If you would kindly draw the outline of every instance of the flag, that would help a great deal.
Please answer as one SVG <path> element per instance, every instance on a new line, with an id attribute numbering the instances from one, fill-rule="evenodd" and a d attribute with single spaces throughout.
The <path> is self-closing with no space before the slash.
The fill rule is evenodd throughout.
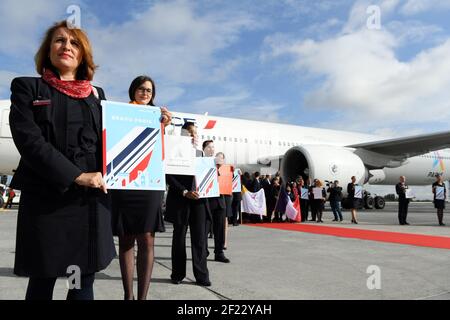
<path id="1" fill-rule="evenodd" d="M 284 187 L 281 187 L 278 200 L 276 206 L 275 211 L 284 214 L 286 214 L 287 218 L 288 218 L 295 221 L 301 221 L 301 214 L 299 197 L 297 196 L 294 202 L 292 202 Z"/>
<path id="2" fill-rule="evenodd" d="M 255 193 L 250 192 L 242 185 L 242 192 L 241 211 L 244 213 L 254 214 L 266 216 L 266 201 L 265 197 L 264 188 Z"/>

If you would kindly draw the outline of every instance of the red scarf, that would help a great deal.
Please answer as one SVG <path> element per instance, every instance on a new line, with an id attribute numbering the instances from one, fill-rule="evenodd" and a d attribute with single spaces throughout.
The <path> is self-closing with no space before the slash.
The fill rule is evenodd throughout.
<path id="1" fill-rule="evenodd" d="M 93 89 L 90 81 L 86 80 L 81 80 L 65 81 L 61 80 L 49 69 L 45 69 L 42 77 L 44 81 L 57 90 L 62 93 L 67 95 L 71 97 L 80 99 L 88 97 L 91 93 Z"/>

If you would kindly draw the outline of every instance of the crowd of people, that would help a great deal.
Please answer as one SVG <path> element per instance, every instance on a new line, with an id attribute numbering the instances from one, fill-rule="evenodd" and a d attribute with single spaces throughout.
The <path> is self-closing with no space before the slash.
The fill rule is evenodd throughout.
<path id="1" fill-rule="evenodd" d="M 343 189 L 337 180 L 330 182 L 325 185 L 320 179 L 315 179 L 311 182 L 309 178 L 305 180 L 302 176 L 298 176 L 294 181 L 283 182 L 279 171 L 274 175 L 261 175 L 258 171 L 252 174 L 245 172 L 242 177 L 242 183 L 246 189 L 254 193 L 263 189 L 266 201 L 266 216 L 243 213 L 244 221 L 252 223 L 259 222 L 291 222 L 284 213 L 277 208 L 277 203 L 283 187 L 292 203 L 298 198 L 300 203 L 300 208 L 301 222 L 312 221 L 312 222 L 323 223 L 323 213 L 327 199 L 333 215 L 333 222 L 343 222 L 342 207 L 342 202 L 344 199 Z M 445 199 L 447 199 L 447 190 L 441 174 L 436 174 L 436 181 L 432 184 L 433 202 L 437 212 L 438 222 L 440 226 L 446 226 L 443 222 L 443 211 L 445 208 Z M 407 194 L 409 187 L 406 183 L 406 177 L 402 175 L 399 179 L 399 183 L 395 186 L 398 197 L 398 219 L 400 225 L 410 225 L 407 221 L 408 205 L 411 199 Z M 347 186 L 347 203 L 351 213 L 351 224 L 358 224 L 357 217 L 357 210 L 363 207 L 363 199 L 362 194 L 355 196 L 355 191 L 358 186 L 356 182 L 356 177 L 352 176 Z M 315 188 L 322 189 L 320 197 L 315 196 L 314 191 Z M 441 195 L 437 196 L 439 187 Z"/>

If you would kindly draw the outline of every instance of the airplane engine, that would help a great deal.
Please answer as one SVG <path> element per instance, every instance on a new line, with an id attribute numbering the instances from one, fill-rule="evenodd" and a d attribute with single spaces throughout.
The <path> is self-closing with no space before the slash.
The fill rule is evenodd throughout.
<path id="1" fill-rule="evenodd" d="M 298 175 L 302 175 L 304 179 L 309 176 L 312 180 L 317 178 L 324 182 L 338 180 L 341 186 L 345 189 L 346 185 L 351 181 L 351 177 L 355 175 L 357 183 L 361 185 L 368 181 L 369 177 L 369 173 L 361 159 L 350 150 L 341 147 L 321 145 L 306 145 L 304 146 L 297 146 L 290 149 L 284 154 L 281 165 L 281 173 L 284 181 L 294 181 Z"/>

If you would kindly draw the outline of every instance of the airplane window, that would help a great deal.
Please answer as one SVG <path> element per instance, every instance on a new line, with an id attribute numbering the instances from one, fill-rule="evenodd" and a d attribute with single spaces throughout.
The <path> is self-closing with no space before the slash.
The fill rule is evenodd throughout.
<path id="1" fill-rule="evenodd" d="M 236 138 L 233 140 L 236 142 L 238 142 L 238 139 Z"/>
<path id="2" fill-rule="evenodd" d="M 280 140 L 279 142 L 279 146 L 283 145 L 282 144 Z"/>
<path id="3" fill-rule="evenodd" d="M 202 137 L 202 140 L 204 140 L 204 135 L 200 136 Z"/>
<path id="4" fill-rule="evenodd" d="M 218 140 L 221 141 L 221 137 L 219 135 Z"/>
<path id="5" fill-rule="evenodd" d="M 246 142 L 244 143 L 248 143 L 248 141 L 246 137 L 244 141 Z"/>
<path id="6" fill-rule="evenodd" d="M 224 139 L 225 143 L 227 140 L 227 138 L 225 136 Z"/>
<path id="7" fill-rule="evenodd" d="M 241 144 L 243 141 L 243 139 L 241 137 L 240 140 Z"/>
<path id="8" fill-rule="evenodd" d="M 214 136 L 213 135 L 212 140 L 215 140 L 217 138 Z"/>

